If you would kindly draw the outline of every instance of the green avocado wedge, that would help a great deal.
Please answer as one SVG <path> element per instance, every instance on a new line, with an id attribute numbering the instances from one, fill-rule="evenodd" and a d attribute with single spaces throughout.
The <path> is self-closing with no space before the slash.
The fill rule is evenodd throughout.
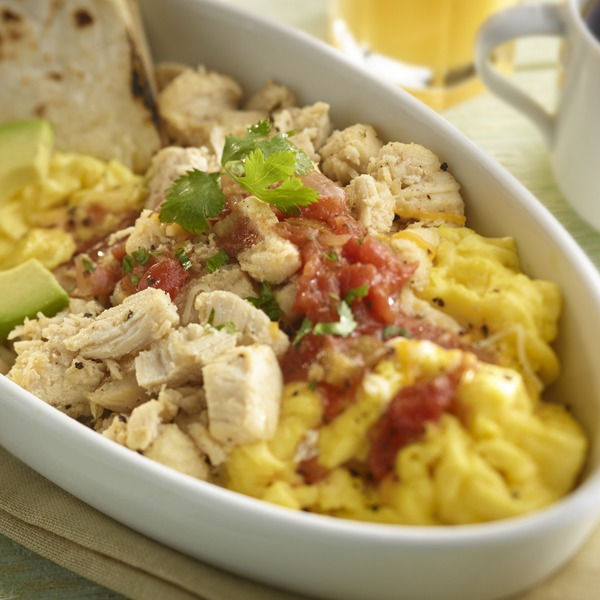
<path id="1" fill-rule="evenodd" d="M 35 183 L 45 178 L 48 172 L 53 146 L 53 132 L 49 122 L 37 119 L 24 120 L 0 124 L 0 205 L 7 201 L 22 188 L 29 183 Z"/>
<path id="2" fill-rule="evenodd" d="M 5 340 L 12 329 L 23 322 L 27 317 L 33 318 L 40 312 L 49 317 L 53 316 L 68 305 L 69 299 L 67 292 L 63 289 L 51 272 L 35 259 L 30 259 L 9 270 L 0 271 L 0 342 Z"/>

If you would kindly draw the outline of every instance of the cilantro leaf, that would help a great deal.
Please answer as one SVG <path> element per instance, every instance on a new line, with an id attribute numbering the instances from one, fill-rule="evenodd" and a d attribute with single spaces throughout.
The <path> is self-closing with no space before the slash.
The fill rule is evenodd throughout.
<path id="1" fill-rule="evenodd" d="M 345 337 L 349 336 L 357 326 L 357 323 L 351 309 L 347 303 L 343 300 L 338 307 L 338 313 L 340 317 L 339 321 L 335 322 L 322 322 L 315 325 L 312 332 L 317 335 L 323 335 L 330 334 Z"/>
<path id="2" fill-rule="evenodd" d="M 151 254 L 144 248 L 140 248 L 132 252 L 132 256 L 137 263 L 143 266 L 147 263 L 151 256 Z"/>
<path id="3" fill-rule="evenodd" d="M 122 262 L 122 272 L 125 273 L 131 273 L 134 267 L 134 259 L 131 255 L 127 254 L 123 257 Z"/>
<path id="4" fill-rule="evenodd" d="M 293 212 L 299 206 L 305 206 L 314 202 L 319 198 L 316 190 L 305 186 L 300 178 L 294 175 L 296 171 L 296 161 L 294 153 L 289 151 L 280 151 L 266 158 L 262 151 L 257 148 L 250 153 L 244 161 L 244 175 L 237 176 L 231 172 L 227 173 L 234 178 L 243 188 L 259 199 L 274 205 L 284 212 Z"/>
<path id="5" fill-rule="evenodd" d="M 302 339 L 311 332 L 313 328 L 313 324 L 309 319 L 305 317 L 302 322 L 292 342 L 292 346 L 297 346 Z"/>
<path id="6" fill-rule="evenodd" d="M 218 216 L 224 207 L 226 200 L 219 186 L 220 173 L 208 173 L 194 169 L 176 179 L 167 192 L 166 199 L 161 206 L 159 217 L 161 222 L 173 222 L 178 224 L 187 231 L 196 234 L 205 233 L 209 228 L 208 218 L 212 218 Z"/>
<path id="7" fill-rule="evenodd" d="M 221 267 L 225 265 L 229 260 L 229 256 L 224 250 L 220 249 L 216 254 L 210 257 L 206 261 L 206 267 L 209 272 L 212 273 L 219 269 Z"/>
<path id="8" fill-rule="evenodd" d="M 294 156 L 294 172 L 303 175 L 311 172 L 314 168 L 306 153 L 293 144 L 289 139 L 289 134 L 280 132 L 270 137 L 271 126 L 268 120 L 264 120 L 247 128 L 247 134 L 242 137 L 231 135 L 226 136 L 221 162 L 222 166 L 229 171 L 237 171 L 237 168 L 231 168 L 230 162 L 245 161 L 247 156 L 257 149 L 261 151 L 266 159 L 275 154 L 281 152 L 291 152 Z"/>
<path id="9" fill-rule="evenodd" d="M 267 158 L 279 152 L 291 152 L 294 157 L 294 171 L 300 175 L 304 175 L 312 171 L 314 168 L 312 163 L 306 154 L 289 140 L 288 134 L 281 132 L 274 136 L 257 144 L 257 148 L 260 149 Z"/>
<path id="10" fill-rule="evenodd" d="M 404 337 L 410 337 L 409 332 L 404 328 L 396 326 L 392 324 L 387 324 L 384 328 L 382 332 L 382 339 L 385 340 L 395 337 L 401 336 Z"/>
<path id="11" fill-rule="evenodd" d="M 355 299 L 356 300 L 365 297 L 369 291 L 369 284 L 364 284 L 366 285 L 359 286 L 355 288 L 348 290 L 344 296 L 344 300 L 347 304 L 351 306 Z"/>
<path id="12" fill-rule="evenodd" d="M 178 248 L 175 253 L 176 257 L 179 261 L 185 271 L 189 270 L 193 266 L 191 261 L 189 257 L 183 248 Z"/>
<path id="13" fill-rule="evenodd" d="M 281 310 L 273 294 L 271 286 L 268 282 L 263 282 L 261 286 L 259 297 L 248 297 L 245 299 L 256 307 L 262 309 L 269 317 L 273 321 L 278 321 L 281 316 Z"/>
<path id="14" fill-rule="evenodd" d="M 221 164 L 225 167 L 228 163 L 242 160 L 252 151 L 256 148 L 259 141 L 264 139 L 269 135 L 271 128 L 268 120 L 263 120 L 247 128 L 247 134 L 241 137 L 233 135 L 227 135 L 221 157 Z"/>

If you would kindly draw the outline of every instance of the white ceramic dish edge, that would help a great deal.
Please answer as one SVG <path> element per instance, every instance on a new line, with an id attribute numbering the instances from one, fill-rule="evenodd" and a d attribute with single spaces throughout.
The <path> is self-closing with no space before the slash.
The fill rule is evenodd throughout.
<path id="1" fill-rule="evenodd" d="M 597 441 L 593 446 L 586 481 L 564 501 L 534 515 L 505 522 L 458 528 L 389 527 L 342 521 L 275 508 L 173 472 L 106 440 L 43 403 L 7 380 L 0 377 L 0 443 L 27 464 L 79 498 L 129 526 L 183 552 L 248 577 L 305 594 L 341 599 L 397 598 L 399 589 L 407 599 L 494 599 L 508 596 L 539 582 L 570 558 L 593 528 L 600 512 L 600 461 Z M 562 386 L 557 386 L 557 395 L 574 390 L 574 412 L 591 425 L 590 434 L 596 440 L 600 398 L 600 376 L 593 367 L 595 341 L 600 337 L 600 325 L 588 316 L 597 314 L 600 304 L 600 279 L 595 268 L 561 227 L 521 185 L 439 117 L 403 93 L 361 72 L 329 49 L 307 37 L 213 0 L 143 0 L 142 5 L 155 58 L 200 62 L 232 74 L 251 90 L 273 75 L 299 91 L 302 101 L 329 100 L 339 126 L 360 120 L 375 124 L 389 138 L 423 143 L 448 160 L 456 177 L 464 183 L 471 225 L 490 235 L 511 234 L 518 240 L 526 271 L 557 280 L 570 294 L 567 298 L 561 345 L 566 363 Z M 540 258 L 539 248 L 547 248 L 547 256 Z"/>

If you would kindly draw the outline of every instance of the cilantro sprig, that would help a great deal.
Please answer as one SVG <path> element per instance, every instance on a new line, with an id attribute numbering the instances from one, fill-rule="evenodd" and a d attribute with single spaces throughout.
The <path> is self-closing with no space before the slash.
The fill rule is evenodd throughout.
<path id="1" fill-rule="evenodd" d="M 318 192 L 312 188 L 305 186 L 300 177 L 312 171 L 313 166 L 308 156 L 291 142 L 287 133 L 281 132 L 271 136 L 271 126 L 267 119 L 248 128 L 245 136 L 227 135 L 221 158 L 221 171 L 209 174 L 196 168 L 177 178 L 168 189 L 159 214 L 160 222 L 174 222 L 192 234 L 202 234 L 210 229 L 210 219 L 217 217 L 224 210 L 226 199 L 220 187 L 221 175 L 226 174 L 248 192 L 259 199 L 275 206 L 284 213 L 297 212 L 300 206 L 306 206 L 318 200 Z"/>
<path id="2" fill-rule="evenodd" d="M 354 317 L 352 310 L 346 301 L 341 301 L 336 308 L 339 316 L 339 320 L 331 322 L 321 322 L 314 324 L 307 318 L 303 320 L 292 343 L 293 346 L 297 345 L 303 337 L 310 333 L 317 335 L 336 335 L 342 337 L 348 337 L 356 328 L 358 324 Z"/>

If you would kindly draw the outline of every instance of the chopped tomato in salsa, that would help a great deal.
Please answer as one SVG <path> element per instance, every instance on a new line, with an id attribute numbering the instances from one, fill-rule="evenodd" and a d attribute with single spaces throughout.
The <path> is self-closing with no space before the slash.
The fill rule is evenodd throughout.
<path id="1" fill-rule="evenodd" d="M 303 218 L 316 220 L 326 224 L 331 231 L 336 234 L 349 234 L 355 237 L 365 236 L 365 231 L 362 225 L 352 216 L 348 207 L 343 189 L 318 171 L 314 171 L 302 178 L 304 185 L 316 189 L 319 194 L 319 201 L 315 203 L 300 208 L 300 213 Z"/>
<path id="2" fill-rule="evenodd" d="M 125 253 L 124 243 L 118 243 L 109 247 L 107 241 L 103 240 L 92 247 L 86 253 L 87 257 L 79 256 L 74 260 L 76 291 L 72 294 L 78 297 L 103 299 L 112 293 L 116 284 L 122 276 L 120 262 Z"/>
<path id="3" fill-rule="evenodd" d="M 409 444 L 418 441 L 424 435 L 427 423 L 438 421 L 443 413 L 451 409 L 459 377 L 443 374 L 430 380 L 416 383 L 402 389 L 391 401 L 385 413 L 371 431 L 371 445 L 368 461 L 370 472 L 376 480 L 380 480 L 393 471 L 397 454 L 400 449 Z"/>
<path id="4" fill-rule="evenodd" d="M 137 285 L 137 292 L 150 287 L 163 290 L 173 299 L 178 295 L 181 289 L 186 282 L 188 277 L 184 268 L 180 262 L 174 258 L 164 258 L 149 267 Z"/>

